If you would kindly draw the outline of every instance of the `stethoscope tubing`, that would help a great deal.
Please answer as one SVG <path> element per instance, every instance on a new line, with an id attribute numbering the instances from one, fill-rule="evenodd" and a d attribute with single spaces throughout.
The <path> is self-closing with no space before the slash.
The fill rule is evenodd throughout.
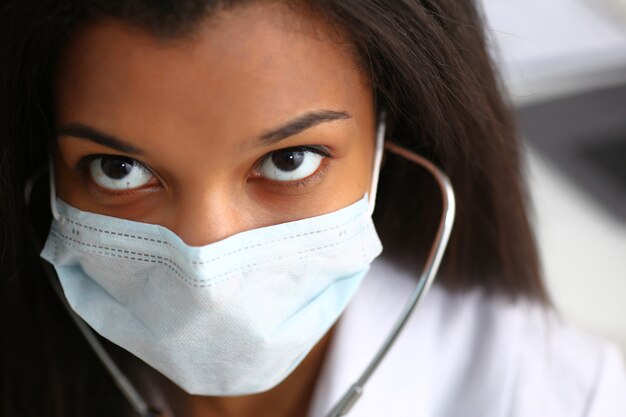
<path id="1" fill-rule="evenodd" d="M 426 261 L 424 269 L 418 283 L 394 326 L 374 357 L 359 378 L 349 389 L 325 417 L 338 417 L 346 415 L 362 395 L 366 384 L 387 354 L 417 307 L 430 288 L 435 278 L 447 246 L 454 222 L 456 205 L 454 193 L 449 178 L 435 165 L 421 156 L 391 142 L 385 142 L 385 149 L 410 161 L 420 165 L 428 171 L 435 179 L 441 191 L 443 204 L 441 217 L 436 236 Z"/>

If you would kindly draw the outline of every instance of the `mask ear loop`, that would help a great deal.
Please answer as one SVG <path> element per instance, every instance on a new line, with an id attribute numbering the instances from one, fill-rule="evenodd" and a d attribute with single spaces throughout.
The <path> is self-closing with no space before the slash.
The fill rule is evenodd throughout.
<path id="1" fill-rule="evenodd" d="M 447 176 L 431 162 L 420 156 L 393 143 L 385 142 L 385 148 L 389 151 L 421 166 L 433 175 L 441 191 L 443 203 L 442 214 L 437 233 L 426 262 L 425 267 L 415 288 L 393 328 L 370 363 L 360 377 L 348 390 L 325 417 L 338 417 L 346 415 L 361 396 L 365 385 L 378 367 L 405 326 L 408 320 L 419 304 L 429 289 L 435 278 L 448 242 L 455 218 L 455 199 L 453 189 Z"/>
<path id="2" fill-rule="evenodd" d="M 116 364 L 99 341 L 91 328 L 73 311 L 66 298 L 55 271 L 49 263 L 41 259 L 43 268 L 55 292 L 71 318 L 98 358 L 109 373 L 120 391 L 124 396 L 134 411 L 141 417 L 156 417 L 162 414 L 148 406 L 146 402 Z M 41 170 L 29 178 L 25 185 L 25 205 L 27 213 L 27 224 L 31 242 L 38 252 L 42 247 L 30 219 L 30 206 L 32 190 L 36 181 L 42 176 L 45 171 Z M 56 203 L 56 193 L 53 160 L 50 155 L 48 170 L 49 175 L 50 203 L 51 212 L 55 220 L 62 222 L 64 219 L 58 211 Z"/>
<path id="3" fill-rule="evenodd" d="M 382 160 L 385 140 L 384 141 L 386 126 L 386 112 L 384 109 L 380 111 L 378 118 L 377 132 L 375 140 L 375 147 L 371 181 L 369 197 L 368 215 L 371 216 L 374 212 L 381 164 Z"/>
<path id="4" fill-rule="evenodd" d="M 60 221 L 61 216 L 58 210 L 56 199 L 57 198 L 56 191 L 55 179 L 54 164 L 54 160 L 52 155 L 49 155 L 48 171 L 49 179 L 50 201 L 50 207 L 52 215 L 55 220 Z"/>

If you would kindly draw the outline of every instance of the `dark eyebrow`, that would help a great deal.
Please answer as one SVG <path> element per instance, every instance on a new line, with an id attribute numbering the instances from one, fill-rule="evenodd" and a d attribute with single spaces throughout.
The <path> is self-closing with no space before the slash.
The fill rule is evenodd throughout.
<path id="1" fill-rule="evenodd" d="M 80 139 L 88 140 L 121 152 L 135 154 L 143 154 L 143 151 L 131 145 L 112 135 L 100 131 L 96 129 L 80 123 L 74 123 L 60 127 L 57 131 L 57 135 L 61 136 L 62 135 L 74 137 Z"/>
<path id="2" fill-rule="evenodd" d="M 301 132 L 318 124 L 335 120 L 352 118 L 350 114 L 344 111 L 319 110 L 309 112 L 297 117 L 291 121 L 280 127 L 272 130 L 261 135 L 260 140 L 266 144 L 271 144 Z"/>
<path id="3" fill-rule="evenodd" d="M 321 123 L 337 120 L 351 118 L 350 114 L 344 111 L 319 110 L 309 112 L 297 117 L 284 125 L 263 134 L 260 138 L 265 144 L 271 144 L 279 141 L 294 135 Z M 91 141 L 98 144 L 126 153 L 137 154 L 143 154 L 143 151 L 110 134 L 105 133 L 81 123 L 73 123 L 68 125 L 62 126 L 58 129 L 57 134 Z"/>

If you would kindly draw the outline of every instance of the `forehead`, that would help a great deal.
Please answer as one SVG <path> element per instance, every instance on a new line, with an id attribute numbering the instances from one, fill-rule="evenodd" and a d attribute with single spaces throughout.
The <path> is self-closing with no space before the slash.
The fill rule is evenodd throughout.
<path id="1" fill-rule="evenodd" d="M 190 137 L 218 135 L 239 138 L 250 137 L 291 117 L 316 108 L 335 108 L 339 110 L 362 106 L 369 97 L 369 83 L 358 65 L 349 43 L 329 24 L 308 14 L 299 13 L 279 3 L 254 3 L 250 5 L 220 11 L 202 21 L 190 36 L 169 40 L 158 39 L 143 30 L 122 22 L 104 19 L 81 29 L 66 47 L 57 68 L 56 89 L 58 116 L 62 121 L 85 122 L 100 128 L 116 128 L 115 133 L 123 137 L 163 137 L 167 135 Z"/>

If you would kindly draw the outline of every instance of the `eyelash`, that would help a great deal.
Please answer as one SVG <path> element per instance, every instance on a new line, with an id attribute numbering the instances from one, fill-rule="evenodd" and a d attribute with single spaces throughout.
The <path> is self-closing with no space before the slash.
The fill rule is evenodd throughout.
<path id="1" fill-rule="evenodd" d="M 333 158 L 333 153 L 328 147 L 320 145 L 307 145 L 305 146 L 300 146 L 278 149 L 268 153 L 259 160 L 254 166 L 255 171 L 259 169 L 274 153 L 291 151 L 296 152 L 300 151 L 305 152 L 309 152 L 317 154 L 324 158 L 321 162 L 320 167 L 312 174 L 307 177 L 294 181 L 270 181 L 278 187 L 300 188 L 305 186 L 312 182 L 321 178 L 328 168 L 328 160 Z"/>
<path id="2" fill-rule="evenodd" d="M 328 162 L 324 159 L 321 163 L 317 171 L 307 177 L 300 180 L 286 182 L 272 181 L 272 183 L 279 187 L 299 188 L 304 187 L 320 179 L 324 175 L 328 168 Z"/>
<path id="3" fill-rule="evenodd" d="M 144 186 L 134 189 L 114 191 L 101 187 L 94 183 L 94 181 L 90 173 L 90 164 L 95 160 L 99 158 L 126 158 L 140 165 L 150 172 L 155 178 L 159 178 L 154 172 L 154 171 L 140 161 L 133 158 L 122 155 L 110 154 L 92 154 L 81 157 L 74 166 L 73 170 L 79 173 L 86 181 L 90 182 L 90 185 L 95 193 L 99 195 L 103 198 L 118 197 L 129 195 L 140 190 L 147 190 L 157 188 L 153 185 L 149 186 Z"/>
<path id="4" fill-rule="evenodd" d="M 333 153 L 328 147 L 320 145 L 308 145 L 306 146 L 300 146 L 278 149 L 270 152 L 263 156 L 254 166 L 253 170 L 258 170 L 264 162 L 276 152 L 295 151 L 311 152 L 324 157 L 318 170 L 307 177 L 296 181 L 287 181 L 283 182 L 277 181 L 270 181 L 277 186 L 282 187 L 299 188 L 307 185 L 321 178 L 328 168 L 328 159 L 333 159 Z M 127 158 L 126 156 L 109 154 L 92 154 L 83 157 L 75 164 L 74 169 L 84 175 L 88 176 L 89 165 L 95 160 L 99 158 L 116 157 L 123 157 Z M 129 158 L 141 165 L 156 177 L 154 171 L 140 161 L 133 158 Z M 126 194 L 123 192 L 119 192 L 113 193 L 107 189 L 107 193 L 118 194 Z"/>

